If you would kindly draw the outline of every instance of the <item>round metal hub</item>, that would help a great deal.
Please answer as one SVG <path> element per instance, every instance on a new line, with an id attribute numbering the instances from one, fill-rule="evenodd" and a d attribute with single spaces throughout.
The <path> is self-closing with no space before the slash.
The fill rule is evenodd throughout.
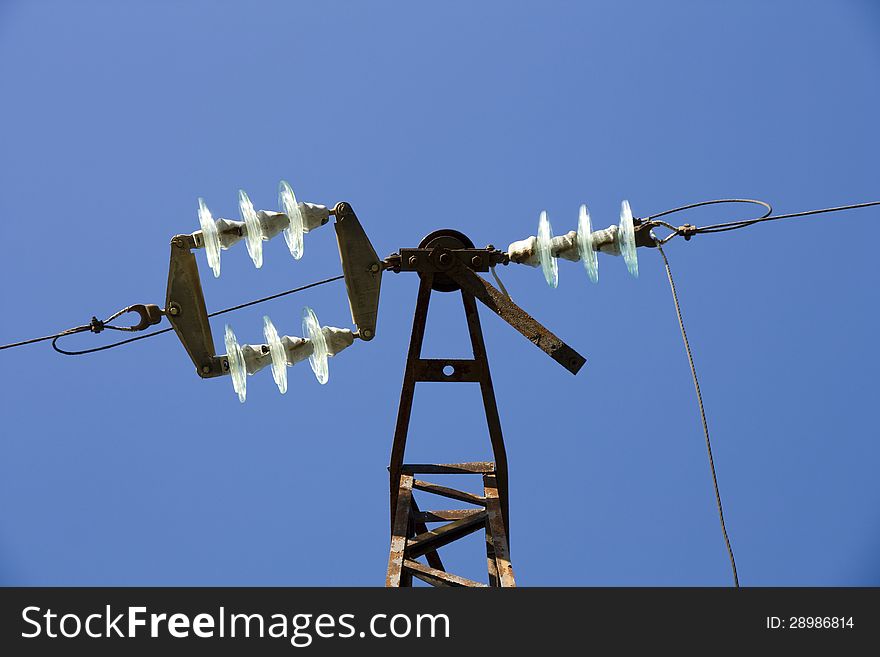
<path id="1" fill-rule="evenodd" d="M 439 249 L 450 250 L 475 248 L 473 243 L 467 236 L 460 232 L 452 229 L 442 229 L 426 235 L 417 247 L 421 249 Z M 433 290 L 441 292 L 452 292 L 460 289 L 459 285 L 446 274 L 439 272 L 434 274 L 432 285 Z"/>

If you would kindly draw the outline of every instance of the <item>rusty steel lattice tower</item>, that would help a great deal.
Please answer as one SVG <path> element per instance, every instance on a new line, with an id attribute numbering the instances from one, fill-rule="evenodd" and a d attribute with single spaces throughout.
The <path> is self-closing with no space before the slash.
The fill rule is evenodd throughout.
<path id="1" fill-rule="evenodd" d="M 385 260 L 385 267 L 395 272 L 414 271 L 419 274 L 420 282 L 389 468 L 390 479 L 391 544 L 386 583 L 389 587 L 411 586 L 414 577 L 435 586 L 486 586 L 482 583 L 447 572 L 439 553 L 440 547 L 484 529 L 489 587 L 515 587 L 514 573 L 510 560 L 508 510 L 508 473 L 506 453 L 477 306 L 478 300 L 575 375 L 586 360 L 475 272 L 487 272 L 497 264 L 506 264 L 507 255 L 493 248 L 477 249 L 467 237 L 457 231 L 443 230 L 428 235 L 417 249 L 404 249 Z M 479 383 L 495 462 L 428 464 L 405 464 L 404 456 L 415 389 L 418 382 Z M 421 354 L 430 298 L 433 291 L 444 292 L 460 291 L 473 352 L 473 359 L 424 359 Z M 418 475 L 441 475 L 445 474 L 469 474 L 482 476 L 483 495 L 478 495 L 420 479 Z M 413 492 L 420 491 L 471 505 L 472 508 L 421 511 Z M 427 526 L 434 523 L 443 523 L 432 530 Z M 416 560 L 424 555 L 427 564 Z"/>

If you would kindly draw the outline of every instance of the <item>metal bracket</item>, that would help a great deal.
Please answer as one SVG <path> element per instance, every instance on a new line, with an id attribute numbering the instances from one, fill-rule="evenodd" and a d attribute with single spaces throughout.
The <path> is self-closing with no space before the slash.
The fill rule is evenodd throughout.
<path id="1" fill-rule="evenodd" d="M 634 219 L 635 243 L 637 247 L 656 248 L 656 243 L 651 235 L 652 222 L 647 222 L 641 219 Z"/>
<path id="2" fill-rule="evenodd" d="M 156 304 L 136 304 L 128 307 L 127 312 L 133 312 L 138 314 L 140 318 L 138 324 L 130 326 L 130 330 L 135 331 L 140 331 L 144 330 L 150 326 L 160 323 L 164 313 Z"/>
<path id="3" fill-rule="evenodd" d="M 358 327 L 358 336 L 365 341 L 373 340 L 376 329 L 381 279 L 384 267 L 353 210 L 348 203 L 342 202 L 336 205 L 334 212 L 336 219 L 335 226 L 340 256 L 353 323 Z"/>
<path id="4" fill-rule="evenodd" d="M 196 261 L 191 251 L 196 246 L 193 235 L 176 235 L 171 242 L 171 255 L 166 300 L 165 313 L 196 368 L 197 373 L 203 378 L 210 378 L 228 374 L 228 361 L 226 356 L 215 356 L 215 348 Z"/>
<path id="5" fill-rule="evenodd" d="M 488 272 L 490 267 L 503 262 L 504 254 L 500 252 L 486 249 L 451 249 L 439 247 L 435 248 L 406 248 L 400 249 L 400 271 L 437 272 L 446 272 L 457 264 L 464 266 L 474 271 L 483 272 Z"/>

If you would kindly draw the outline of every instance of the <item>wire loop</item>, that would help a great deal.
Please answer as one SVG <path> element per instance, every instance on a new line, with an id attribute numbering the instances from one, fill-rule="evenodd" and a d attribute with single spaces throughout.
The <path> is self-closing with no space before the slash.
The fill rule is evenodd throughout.
<path id="1" fill-rule="evenodd" d="M 150 304 L 136 304 L 125 308 L 115 313 L 102 322 L 93 316 L 91 324 L 73 328 L 55 335 L 19 344 L 25 344 L 36 341 L 51 339 L 52 348 L 58 353 L 71 356 L 88 354 L 105 350 L 172 331 L 172 327 L 151 332 L 146 334 L 97 347 L 83 350 L 71 351 L 63 349 L 57 345 L 59 339 L 66 336 L 85 331 L 90 331 L 97 333 L 106 328 L 121 331 L 140 331 L 153 324 L 158 324 L 164 314 L 158 307 Z M 224 314 L 328 283 L 344 278 L 343 274 L 282 292 L 207 314 L 209 318 Z M 108 323 L 127 312 L 139 312 L 142 321 L 137 325 L 131 326 L 114 326 Z"/>
<path id="2" fill-rule="evenodd" d="M 707 234 L 725 232 L 742 228 L 767 221 L 807 216 L 853 209 L 871 207 L 880 205 L 880 201 L 868 202 L 800 212 L 776 215 L 772 215 L 772 206 L 768 203 L 755 199 L 718 199 L 690 204 L 661 212 L 641 219 L 643 227 L 652 227 L 661 226 L 669 229 L 672 233 L 661 239 L 657 240 L 657 244 L 661 246 L 680 234 L 687 242 L 696 234 Z M 692 224 L 685 224 L 677 227 L 665 221 L 660 221 L 660 217 L 704 206 L 730 203 L 739 203 L 760 205 L 766 209 L 765 213 L 758 217 L 715 224 L 700 227 Z"/>

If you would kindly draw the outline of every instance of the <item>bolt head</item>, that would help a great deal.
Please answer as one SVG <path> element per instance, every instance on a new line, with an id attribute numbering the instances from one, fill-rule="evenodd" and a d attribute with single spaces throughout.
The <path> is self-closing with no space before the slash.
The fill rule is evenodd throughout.
<path id="1" fill-rule="evenodd" d="M 413 267 L 417 265 L 418 261 L 418 260 L 417 256 L 413 255 L 408 260 L 409 265 Z"/>
<path id="2" fill-rule="evenodd" d="M 381 267 L 378 263 L 373 263 L 370 267 L 370 272 L 375 273 L 379 272 Z"/>
<path id="3" fill-rule="evenodd" d="M 170 315 L 175 316 L 179 315 L 180 313 L 180 309 L 178 305 L 176 304 L 171 304 L 168 311 Z"/>
<path id="4" fill-rule="evenodd" d="M 211 368 L 209 365 L 205 365 L 201 368 L 201 372 L 204 374 L 208 374 L 211 372 Z"/>
<path id="5" fill-rule="evenodd" d="M 471 261 L 473 266 L 477 267 L 481 265 L 482 264 L 482 260 L 481 256 L 475 255 L 472 259 Z"/>
<path id="6" fill-rule="evenodd" d="M 373 331 L 369 329 L 365 329 L 361 331 L 362 336 L 366 339 L 369 339 L 373 337 Z"/>
<path id="7" fill-rule="evenodd" d="M 446 265 L 451 264 L 452 260 L 452 258 L 451 254 L 447 253 L 442 253 L 439 257 L 439 261 L 441 264 Z"/>

